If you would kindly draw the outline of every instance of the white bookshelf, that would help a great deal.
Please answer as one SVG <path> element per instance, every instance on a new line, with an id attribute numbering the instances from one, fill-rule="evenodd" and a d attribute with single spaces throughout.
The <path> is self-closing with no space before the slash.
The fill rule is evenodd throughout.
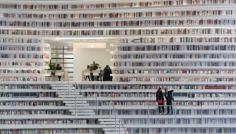
<path id="1" fill-rule="evenodd" d="M 170 1 L 136 0 L 127 1 L 119 0 L 85 0 L 81 1 L 71 0 L 67 1 L 59 0 L 42 1 L 26 0 L 1 0 L 0 6 L 0 112 L 4 114 L 5 119 L 0 120 L 1 124 L 0 133 L 82 133 L 97 134 L 98 129 L 110 124 L 113 128 L 118 121 L 130 134 L 181 133 L 236 133 L 235 108 L 236 101 L 235 97 L 236 81 L 235 75 L 236 55 L 235 50 L 236 36 L 236 0 L 174 0 Z M 44 82 L 44 70 L 48 68 L 48 64 L 50 57 L 49 48 L 44 41 L 59 38 L 75 38 L 79 40 L 90 39 L 102 39 L 107 43 L 112 40 L 116 40 L 113 44 L 114 52 L 112 60 L 114 63 L 113 68 L 113 82 Z M 176 113 L 172 116 L 159 115 L 155 103 L 155 92 L 158 87 L 174 89 L 175 100 L 174 107 Z M 41 124 L 31 125 L 24 121 L 25 116 L 35 118 L 39 115 L 43 115 Z M 70 116 L 71 124 L 63 124 L 62 117 L 57 120 L 53 117 L 60 116 L 64 117 Z M 47 125 L 50 114 L 53 118 L 55 125 Z M 9 120 L 18 115 L 25 115 L 22 117 L 18 116 L 18 121 Z M 83 117 L 82 126 L 75 123 L 81 120 L 77 117 Z M 16 125 L 19 121 L 28 125 Z M 112 120 L 110 116 L 114 116 L 119 119 Z M 100 115 L 105 115 L 107 120 L 103 119 Z M 57 88 L 50 88 L 49 84 Z M 155 117 L 150 120 L 150 116 Z M 44 125 L 48 129 L 43 129 Z M 12 125 L 6 126 L 7 123 Z"/>

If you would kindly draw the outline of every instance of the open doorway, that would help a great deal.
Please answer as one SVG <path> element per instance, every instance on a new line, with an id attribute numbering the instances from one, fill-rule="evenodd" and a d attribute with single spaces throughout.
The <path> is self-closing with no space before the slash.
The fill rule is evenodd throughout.
<path id="1" fill-rule="evenodd" d="M 112 59 L 112 51 L 113 51 L 108 43 L 99 41 L 92 41 L 88 42 L 88 41 L 65 40 L 46 40 L 48 41 L 44 41 L 50 45 L 50 52 L 51 54 L 49 66 L 51 65 L 56 66 L 55 69 L 59 65 L 62 69 L 61 68 L 62 71 L 55 70 L 55 71 L 54 75 L 50 69 L 54 70 L 50 67 L 48 67 L 48 68 L 46 72 L 48 72 L 45 79 L 51 81 L 51 80 L 55 81 L 59 80 L 58 76 L 62 75 L 60 80 L 65 81 L 98 81 L 102 81 L 103 79 L 104 68 L 108 65 L 110 67 L 112 67 L 113 63 L 111 59 Z M 90 70 L 88 73 L 88 67 L 87 69 L 88 65 Z M 47 71 L 50 70 L 49 72 Z"/>

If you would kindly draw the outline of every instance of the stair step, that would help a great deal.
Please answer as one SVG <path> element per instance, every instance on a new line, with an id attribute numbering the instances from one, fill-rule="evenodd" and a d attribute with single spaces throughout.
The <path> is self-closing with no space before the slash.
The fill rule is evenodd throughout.
<path id="1" fill-rule="evenodd" d="M 104 119 L 99 119 L 99 121 L 107 122 L 118 121 L 119 121 L 119 119 L 111 118 L 102 118 Z"/>
<path id="2" fill-rule="evenodd" d="M 88 107 L 90 105 L 87 103 L 75 103 L 77 104 L 73 103 L 75 104 L 69 103 L 68 103 L 64 105 L 67 105 L 65 106 L 72 107 L 76 107 L 74 106 L 79 107 Z"/>
<path id="3" fill-rule="evenodd" d="M 95 113 L 72 113 L 72 115 L 79 116 L 88 116 L 95 115 Z"/>
<path id="4" fill-rule="evenodd" d="M 77 108 L 76 110 L 74 109 L 70 109 L 71 111 L 80 112 L 93 112 L 93 110 L 88 110 L 90 109 L 86 110 L 88 109 L 81 109 Z"/>
<path id="5" fill-rule="evenodd" d="M 77 89 L 70 87 L 72 88 L 62 87 L 52 87 L 53 90 L 65 90 L 66 91 L 75 90 Z"/>
<path id="6" fill-rule="evenodd" d="M 64 103 L 69 104 L 86 104 L 88 102 L 86 101 L 80 100 L 77 100 L 73 101 L 63 101 Z"/>
<path id="7" fill-rule="evenodd" d="M 105 134 L 126 134 L 128 132 L 105 132 Z"/>
<path id="8" fill-rule="evenodd" d="M 72 95 L 59 95 L 59 97 L 66 98 L 82 98 L 84 96 Z"/>
<path id="9" fill-rule="evenodd" d="M 107 125 L 115 125 L 119 126 L 119 122 L 100 122 L 100 124 Z"/>
<path id="10" fill-rule="evenodd" d="M 63 94 L 61 95 L 66 94 L 71 94 L 69 93 L 76 95 L 83 95 L 79 92 L 70 92 L 67 91 L 63 92 L 57 92 L 57 94 Z"/>
<path id="11" fill-rule="evenodd" d="M 109 132 L 115 132 L 124 131 L 128 131 L 124 128 L 115 127 L 111 128 L 103 128 L 104 131 Z"/>

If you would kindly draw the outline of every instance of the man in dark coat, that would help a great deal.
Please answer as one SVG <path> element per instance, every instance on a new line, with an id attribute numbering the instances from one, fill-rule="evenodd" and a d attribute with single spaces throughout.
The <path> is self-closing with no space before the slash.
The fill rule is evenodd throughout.
<path id="1" fill-rule="evenodd" d="M 107 64 L 105 68 L 104 67 L 103 81 L 112 81 L 112 75 L 111 77 L 112 72 L 109 66 Z"/>
<path id="2" fill-rule="evenodd" d="M 156 93 L 156 101 L 158 105 L 158 109 L 160 114 L 164 114 L 164 96 L 161 88 L 159 88 Z"/>
<path id="3" fill-rule="evenodd" d="M 165 94 L 167 109 L 167 114 L 173 114 L 173 110 L 172 103 L 174 101 L 173 94 L 173 90 L 169 90 L 171 91 L 166 91 Z"/>

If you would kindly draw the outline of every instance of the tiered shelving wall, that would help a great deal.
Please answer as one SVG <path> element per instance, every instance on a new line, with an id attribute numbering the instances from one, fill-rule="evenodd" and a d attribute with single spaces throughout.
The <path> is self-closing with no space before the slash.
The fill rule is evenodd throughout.
<path id="1" fill-rule="evenodd" d="M 120 43 L 113 43 L 114 50 L 113 60 L 114 62 L 113 73 L 114 80 L 118 82 L 110 83 L 109 89 L 129 90 L 124 92 L 112 93 L 117 91 L 106 93 L 100 92 L 105 88 L 101 85 L 97 87 L 98 93 L 87 91 L 94 88 L 91 83 L 82 84 L 77 86 L 84 92 L 85 100 L 90 102 L 91 107 L 100 104 L 101 110 L 95 109 L 98 115 L 101 113 L 109 114 L 109 107 L 116 106 L 127 105 L 127 107 L 116 111 L 121 118 L 125 115 L 135 115 L 152 113 L 157 115 L 156 106 L 154 110 L 139 110 L 141 106 L 155 106 L 154 92 L 159 87 L 164 87 L 175 90 L 176 102 L 176 114 L 179 119 L 171 120 L 166 119 L 160 120 L 162 116 L 158 115 L 156 119 L 149 120 L 153 125 L 145 126 L 148 116 L 143 119 L 125 119 L 123 120 L 130 133 L 170 133 L 174 132 L 185 133 L 236 133 L 235 128 L 235 80 L 235 68 L 236 62 L 235 58 L 236 28 L 236 0 L 164 0 L 160 1 L 148 0 L 133 0 L 129 1 L 117 0 L 93 0 L 79 1 L 75 0 L 63 1 L 35 1 L 25 0 L 21 1 L 13 0 L 2 0 L 0 3 L 0 46 L 1 50 L 0 65 L 1 69 L 0 74 L 0 79 L 4 81 L 43 81 L 43 75 L 40 71 L 43 67 L 46 56 L 41 53 L 42 45 L 45 39 L 49 39 L 64 38 L 117 40 Z M 157 128 L 156 124 L 167 124 L 168 121 L 174 124 L 166 127 L 159 125 L 160 129 Z M 181 117 L 181 113 L 185 113 L 184 118 L 190 114 L 191 118 L 185 120 Z M 139 93 L 139 89 L 143 89 L 145 93 Z M 152 93 L 146 93 L 149 89 L 153 89 Z M 15 94 L 2 94 L 5 95 L 15 96 Z M 125 87 L 122 82 L 130 87 Z M 133 82 L 135 85 L 127 85 Z M 183 126 L 175 126 L 180 123 Z M 132 105 L 139 106 L 133 108 Z M 207 116 L 203 120 L 202 116 Z M 217 125 L 213 124 L 216 120 Z M 27 70 L 23 70 L 24 66 Z M 202 117 L 197 118 L 198 115 Z M 193 123 L 194 125 L 187 125 Z M 155 84 L 150 86 L 151 83 Z"/>

